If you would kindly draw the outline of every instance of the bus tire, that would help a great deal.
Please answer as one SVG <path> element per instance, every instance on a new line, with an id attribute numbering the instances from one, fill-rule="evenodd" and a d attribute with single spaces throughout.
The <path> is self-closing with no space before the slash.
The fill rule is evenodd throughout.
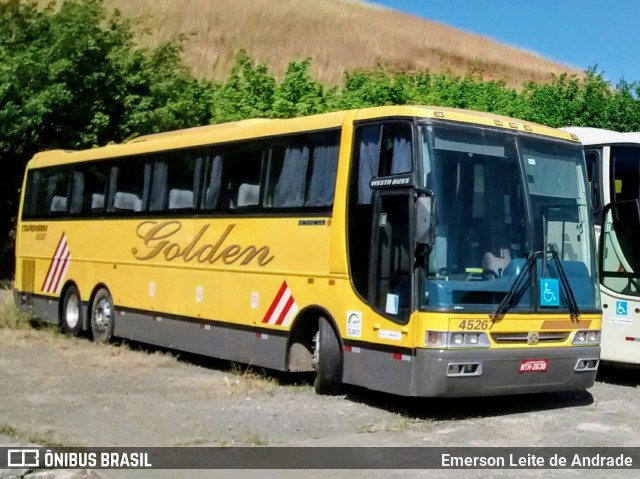
<path id="1" fill-rule="evenodd" d="M 115 318 L 115 312 L 112 299 L 110 294 L 105 288 L 100 288 L 96 293 L 92 302 L 90 310 L 90 323 L 91 333 L 94 341 L 99 342 L 106 343 L 110 341 L 113 335 Z"/>
<path id="2" fill-rule="evenodd" d="M 331 325 L 327 319 L 321 317 L 318 321 L 318 332 L 315 341 L 314 356 L 314 360 L 316 372 L 314 384 L 316 393 L 322 395 L 334 395 L 340 393 L 342 381 L 342 355 L 339 341 Z"/>
<path id="3" fill-rule="evenodd" d="M 75 336 L 78 336 L 82 330 L 83 325 L 82 310 L 82 306 L 78 289 L 75 285 L 71 285 L 66 288 L 62 300 L 60 315 L 60 328 L 64 334 Z"/>

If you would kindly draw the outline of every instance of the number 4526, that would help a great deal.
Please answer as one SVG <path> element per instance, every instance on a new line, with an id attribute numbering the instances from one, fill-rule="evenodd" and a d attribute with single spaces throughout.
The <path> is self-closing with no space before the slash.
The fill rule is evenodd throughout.
<path id="1" fill-rule="evenodd" d="M 471 319 L 469 320 L 464 320 L 459 323 L 458 329 L 463 330 L 486 330 L 488 327 L 488 320 L 481 320 L 479 319 L 475 320 Z"/>

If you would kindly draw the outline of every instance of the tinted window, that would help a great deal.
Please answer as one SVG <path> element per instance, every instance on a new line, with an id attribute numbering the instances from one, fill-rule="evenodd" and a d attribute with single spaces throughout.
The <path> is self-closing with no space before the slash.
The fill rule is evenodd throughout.
<path id="1" fill-rule="evenodd" d="M 203 191 L 201 207 L 206 210 L 214 210 L 220 205 L 221 185 L 222 167 L 223 159 L 222 155 L 211 151 L 204 160 L 205 164 L 204 170 L 205 170 L 203 186 Z"/>
<path id="2" fill-rule="evenodd" d="M 67 214 L 69 210 L 70 184 L 70 170 L 65 167 L 52 167 L 33 171 L 32 181 L 28 182 L 27 191 L 28 202 L 30 206 L 28 209 L 28 215 L 39 217 L 58 216 Z"/>
<path id="3" fill-rule="evenodd" d="M 319 207 L 332 205 L 336 178 L 338 154 L 338 132 L 324 133 L 298 136 L 278 140 L 273 143 L 270 150 L 269 184 L 266 202 L 266 206 L 274 208 Z"/>
<path id="4" fill-rule="evenodd" d="M 93 214 L 99 214 L 104 212 L 106 201 L 106 192 L 110 173 L 110 169 L 108 165 L 104 163 L 91 163 L 75 165 L 73 176 L 72 190 L 71 211 L 72 214 L 86 216 Z"/>
<path id="5" fill-rule="evenodd" d="M 395 175 L 412 171 L 412 159 L 411 124 L 407 122 L 395 122 L 382 125 L 375 125 L 365 126 L 359 129 L 356 147 L 358 151 L 354 152 L 358 157 L 357 182 L 357 198 L 358 204 L 371 204 L 372 191 L 369 186 L 371 179 L 375 177 Z"/>
<path id="6" fill-rule="evenodd" d="M 151 166 L 142 159 L 133 157 L 134 158 L 126 158 L 118 162 L 113 168 L 111 177 L 110 198 L 110 204 L 109 211 L 116 212 L 141 212 L 146 210 L 147 201 L 151 172 Z"/>
<path id="7" fill-rule="evenodd" d="M 183 151 L 170 154 L 157 161 L 154 166 L 153 179 L 153 189 L 151 198 L 150 211 L 156 211 L 187 209 L 194 209 L 196 205 L 200 180 L 201 166 L 203 159 L 196 151 Z"/>
<path id="8" fill-rule="evenodd" d="M 612 147 L 611 152 L 613 172 L 612 176 L 614 197 L 616 201 L 640 199 L 640 148 L 634 147 L 628 147 Z"/>
<path id="9" fill-rule="evenodd" d="M 254 144 L 244 145 L 233 146 L 223 152 L 223 187 L 228 207 L 233 209 L 259 205 L 261 197 L 261 179 L 263 148 L 260 145 Z"/>

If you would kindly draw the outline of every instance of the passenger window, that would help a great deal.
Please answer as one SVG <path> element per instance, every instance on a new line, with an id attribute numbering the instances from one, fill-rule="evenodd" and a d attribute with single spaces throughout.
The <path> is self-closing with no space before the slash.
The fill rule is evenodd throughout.
<path id="1" fill-rule="evenodd" d="M 292 208 L 329 206 L 333 204 L 338 155 L 338 132 L 302 135 L 276 141 L 272 146 L 270 152 L 269 184 L 266 203 L 266 207 L 279 208 Z"/>
<path id="2" fill-rule="evenodd" d="M 282 145 L 274 146 L 271 150 L 269 192 L 267 198 L 267 206 L 277 208 L 303 207 L 305 200 L 305 194 L 307 179 L 307 174 L 310 161 L 310 148 L 303 143 L 288 142 L 287 146 Z"/>
<path id="3" fill-rule="evenodd" d="M 192 152 L 177 152 L 155 163 L 153 178 L 153 188 L 151 198 L 150 211 L 194 209 L 196 205 L 202 160 L 196 153 Z"/>
<path id="4" fill-rule="evenodd" d="M 70 185 L 70 170 L 62 167 L 54 167 L 36 171 L 34 174 L 34 190 L 35 196 L 32 200 L 32 205 L 35 206 L 35 216 L 51 217 L 54 216 L 62 216 L 68 213 L 69 209 Z"/>
<path id="5" fill-rule="evenodd" d="M 256 145 L 235 147 L 228 152 L 224 154 L 223 175 L 225 187 L 225 195 L 230 209 L 241 208 L 260 205 L 261 195 L 261 177 L 263 149 Z"/>
<path id="6" fill-rule="evenodd" d="M 312 145 L 310 178 L 308 184 L 304 207 L 321 206 L 332 206 L 334 199 L 335 187 L 337 172 L 339 149 L 339 138 L 340 132 L 337 131 L 316 136 Z"/>
<path id="7" fill-rule="evenodd" d="M 150 180 L 151 166 L 141 159 L 137 158 L 126 158 L 117 165 L 113 167 L 111 179 L 112 185 L 109 211 L 114 212 L 141 212 L 146 210 L 146 207 Z"/>
<path id="8" fill-rule="evenodd" d="M 220 154 L 210 153 L 206 158 L 203 193 L 201 207 L 206 210 L 213 210 L 217 208 L 219 204 L 219 200 L 221 192 L 221 188 L 222 166 L 223 158 Z"/>
<path id="9" fill-rule="evenodd" d="M 88 216 L 92 214 L 99 214 L 104 212 L 107 186 L 110 172 L 110 168 L 104 163 L 98 164 L 78 165 L 73 174 L 72 200 L 71 203 L 71 214 L 76 215 Z"/>

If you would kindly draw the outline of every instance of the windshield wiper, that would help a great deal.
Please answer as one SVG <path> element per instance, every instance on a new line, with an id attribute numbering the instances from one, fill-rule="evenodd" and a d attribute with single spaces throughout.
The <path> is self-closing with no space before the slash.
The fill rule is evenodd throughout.
<path id="1" fill-rule="evenodd" d="M 566 294 L 567 303 L 572 321 L 579 319 L 580 311 L 564 268 L 562 265 L 555 245 L 551 244 L 547 246 L 547 247 L 552 256 L 557 272 L 558 276 Z"/>
<path id="2" fill-rule="evenodd" d="M 537 256 L 543 252 L 539 251 L 538 251 L 528 253 L 526 265 L 519 273 L 502 301 L 494 312 L 490 314 L 490 318 L 493 320 L 497 319 L 504 315 L 514 304 L 516 299 L 520 298 L 523 288 L 530 285 L 529 276 L 532 269 L 536 262 Z"/>

